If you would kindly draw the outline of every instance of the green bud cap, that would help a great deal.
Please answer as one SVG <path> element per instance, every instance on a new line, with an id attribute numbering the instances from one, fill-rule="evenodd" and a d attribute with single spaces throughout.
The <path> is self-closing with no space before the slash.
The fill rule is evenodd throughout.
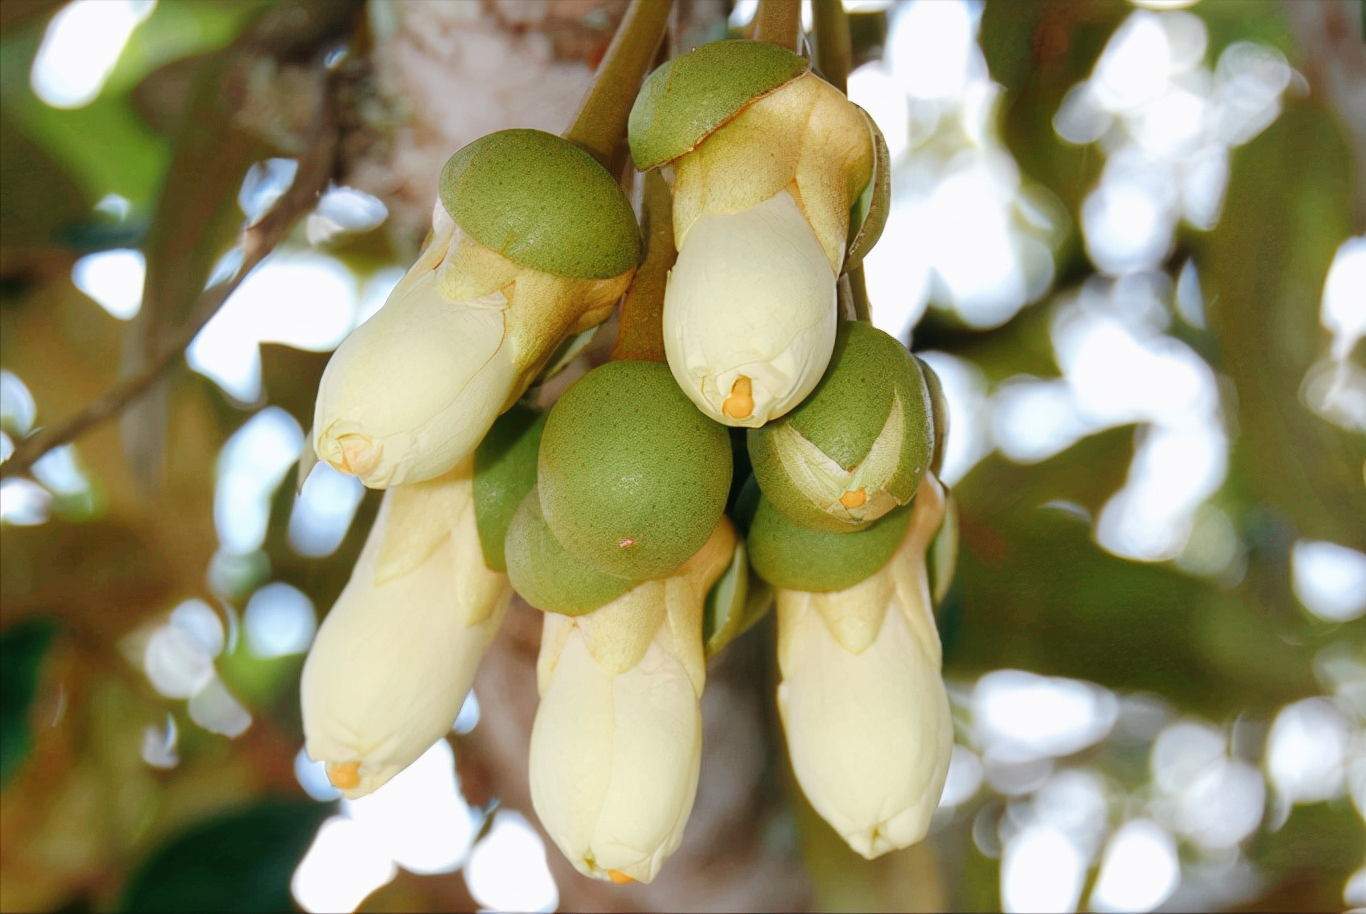
<path id="1" fill-rule="evenodd" d="M 767 497 L 761 497 L 747 539 L 750 562 L 757 574 L 777 587 L 810 592 L 825 592 L 845 590 L 869 578 L 887 564 L 905 536 L 910 521 L 911 505 L 896 509 L 862 530 L 845 533 L 836 533 L 808 528 L 794 523 L 772 505 Z"/>
<path id="2" fill-rule="evenodd" d="M 537 491 L 534 487 L 527 494 L 511 519 L 505 542 L 508 576 L 515 590 L 531 605 L 543 611 L 572 615 L 588 613 L 620 597 L 635 587 L 637 582 L 609 575 L 585 565 L 568 552 L 546 525 Z"/>
<path id="3" fill-rule="evenodd" d="M 473 489 L 476 524 L 486 564 L 494 571 L 506 572 L 504 541 L 511 518 L 527 494 L 535 486 L 538 449 L 547 413 L 517 404 L 496 420 L 474 453 Z"/>
<path id="4" fill-rule="evenodd" d="M 542 439 L 538 467 L 538 484 L 545 520 L 558 539 L 582 562 L 603 572 L 637 580 L 665 576 L 676 570 L 705 544 L 723 513 L 732 475 L 732 456 L 727 429 L 703 415 L 677 386 L 666 363 L 628 360 L 603 364 L 577 381 L 556 403 L 550 413 Z"/>
<path id="5" fill-rule="evenodd" d="M 439 192 L 442 204 L 456 224 L 476 240 L 522 266 L 568 278 L 605 279 L 618 276 L 638 266 L 641 240 L 635 213 L 616 180 L 586 152 L 559 136 L 533 129 L 510 129 L 487 135 L 464 146 L 448 160 L 440 175 Z"/>
<path id="6" fill-rule="evenodd" d="M 638 169 L 647 170 L 671 161 L 691 151 L 716 130 L 727 123 L 754 101 L 809 70 L 807 59 L 772 43 L 750 40 L 725 40 L 704 44 L 663 64 L 647 78 L 629 116 L 629 140 L 633 158 Z"/>
<path id="7" fill-rule="evenodd" d="M 804 401 L 780 419 L 748 431 L 748 447 L 756 479 L 766 497 L 795 523 L 835 533 L 862 529 L 894 509 L 911 502 L 934 452 L 935 439 L 930 394 L 917 360 L 895 339 L 865 322 L 843 322 L 839 328 L 830 364 L 818 385 Z"/>

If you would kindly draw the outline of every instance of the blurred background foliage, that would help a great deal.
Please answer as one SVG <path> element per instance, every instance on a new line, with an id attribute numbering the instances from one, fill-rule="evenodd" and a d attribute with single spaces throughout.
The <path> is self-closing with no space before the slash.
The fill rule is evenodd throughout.
<path id="1" fill-rule="evenodd" d="M 537 617 L 516 607 L 450 738 L 373 799 L 340 803 L 301 752 L 297 676 L 317 621 L 343 587 L 377 506 L 376 495 L 302 457 L 318 379 L 332 347 L 381 303 L 421 240 L 440 163 L 464 142 L 502 126 L 564 127 L 625 6 L 620 0 L 6 0 L 0 8 L 0 774 L 0 909 L 21 910 L 789 909 L 872 910 L 1326 910 L 1366 906 L 1366 275 L 1366 13 L 1353 0 L 848 1 L 856 62 L 849 93 L 879 121 L 894 158 L 894 205 L 886 234 L 866 264 L 875 322 L 909 342 L 944 378 L 952 431 L 944 476 L 957 495 L 958 574 L 939 612 L 959 745 L 930 840 L 870 864 L 855 857 L 791 791 L 771 713 L 771 628 L 762 624 L 716 660 L 699 806 L 682 851 L 652 888 L 588 886 L 543 847 L 525 799 L 525 740 Z M 678 0 L 675 49 L 745 29 L 753 1 Z M 39 461 L 35 442 L 82 414 L 99 421 Z M 748 831 L 725 831 L 726 810 L 755 809 Z M 610 326 L 575 368 L 606 356 Z"/>

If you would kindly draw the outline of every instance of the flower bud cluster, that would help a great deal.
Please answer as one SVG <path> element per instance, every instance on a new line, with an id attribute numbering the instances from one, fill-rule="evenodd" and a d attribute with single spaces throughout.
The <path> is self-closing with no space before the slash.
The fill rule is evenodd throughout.
<path id="1" fill-rule="evenodd" d="M 856 205 L 874 179 L 876 135 L 865 115 L 791 52 L 757 41 L 718 41 L 676 58 L 648 77 L 630 117 L 630 145 L 638 169 L 662 168 L 671 184 L 676 261 L 663 291 L 661 336 L 667 361 L 614 360 L 586 372 L 545 412 L 518 403 L 570 339 L 608 318 L 629 286 L 640 257 L 640 229 L 617 181 L 577 147 L 540 131 L 501 131 L 458 151 L 443 170 L 431 233 L 418 260 L 378 313 L 341 344 L 321 381 L 313 440 L 321 459 L 387 493 L 349 585 L 325 621 L 303 672 L 303 709 L 308 752 L 349 797 L 377 789 L 448 731 L 513 592 L 545 613 L 530 750 L 531 801 L 550 838 L 581 873 L 618 882 L 652 880 L 681 841 L 699 779 L 705 661 L 777 605 L 780 710 L 797 780 L 819 813 L 868 858 L 920 840 L 943 787 L 952 736 L 924 556 L 944 517 L 946 493 L 930 471 L 944 438 L 933 378 L 897 341 L 861 322 L 840 322 L 836 294 Z"/>

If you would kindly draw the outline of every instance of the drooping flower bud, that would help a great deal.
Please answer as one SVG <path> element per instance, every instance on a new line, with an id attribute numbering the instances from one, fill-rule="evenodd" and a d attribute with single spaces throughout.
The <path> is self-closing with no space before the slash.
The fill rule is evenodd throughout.
<path id="1" fill-rule="evenodd" d="M 815 593 L 777 589 L 778 656 L 782 678 L 777 696 L 795 776 L 814 809 L 860 854 L 870 859 L 921 841 L 937 806 L 947 774 L 954 733 L 941 672 L 941 648 L 930 604 L 924 554 L 944 514 L 944 492 L 932 475 L 927 475 L 915 500 L 911 524 L 899 549 L 883 569 L 857 585 L 838 592 Z"/>
<path id="2" fill-rule="evenodd" d="M 306 750 L 311 758 L 326 762 L 329 780 L 352 799 L 373 792 L 418 758 L 451 728 L 472 682 L 478 662 L 498 628 L 512 593 L 508 578 L 486 567 L 475 523 L 469 460 L 453 471 L 428 482 L 397 487 L 388 491 L 351 579 L 322 624 L 303 668 L 301 691 Z"/>
<path id="3" fill-rule="evenodd" d="M 929 464 L 936 444 L 931 393 L 918 362 L 893 338 L 863 321 L 842 322 L 829 368 L 816 389 L 796 408 L 778 420 L 748 432 L 748 445 L 755 476 L 766 498 L 796 523 L 834 532 L 846 532 L 862 528 L 912 499 Z"/>
<path id="4" fill-rule="evenodd" d="M 532 729 L 529 761 L 532 802 L 539 818 L 558 848 L 583 874 L 616 882 L 651 881 L 681 840 L 695 797 L 701 758 L 701 717 L 699 701 L 705 679 L 702 621 L 703 602 L 710 587 L 731 562 L 737 539 L 728 520 L 722 519 L 705 545 L 672 577 L 646 582 L 596 611 L 575 617 L 547 613 L 537 671 L 541 700 Z"/>
<path id="5" fill-rule="evenodd" d="M 608 317 L 631 280 L 639 255 L 639 234 L 633 211 L 615 180 L 586 153 L 561 138 L 536 130 L 508 130 L 484 137 L 456 152 L 443 170 L 431 235 L 417 262 L 390 295 L 384 306 L 342 342 L 324 373 L 315 412 L 314 447 L 322 459 L 374 488 L 430 479 L 450 469 L 470 454 L 497 416 L 524 392 L 568 336 L 589 329 Z"/>
<path id="6" fill-rule="evenodd" d="M 802 57 L 762 41 L 722 41 L 704 45 L 663 65 L 648 78 L 630 116 L 630 141 L 636 164 L 643 169 L 668 165 L 672 173 L 674 233 L 679 257 L 670 277 L 664 313 L 666 352 L 678 382 L 703 411 L 727 425 L 757 427 L 791 409 L 815 386 L 829 359 L 836 321 L 835 280 L 843 267 L 851 207 L 869 182 L 873 165 L 873 134 L 867 118 L 843 94 L 811 73 Z"/>

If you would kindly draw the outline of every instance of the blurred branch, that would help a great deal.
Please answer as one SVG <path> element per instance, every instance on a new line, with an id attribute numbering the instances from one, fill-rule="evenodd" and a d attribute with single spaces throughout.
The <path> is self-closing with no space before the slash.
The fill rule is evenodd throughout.
<path id="1" fill-rule="evenodd" d="M 186 348 L 252 270 L 284 239 L 296 222 L 313 208 L 331 178 L 339 134 L 328 102 L 324 101 L 316 114 L 315 128 L 292 185 L 260 220 L 242 231 L 239 242 L 244 260 L 231 278 L 202 292 L 185 322 L 165 340 L 154 359 L 138 374 L 124 379 L 78 414 L 18 442 L 11 457 L 0 466 L 0 480 L 24 473 L 49 450 L 71 441 L 92 428 L 112 418 L 152 388 L 165 375 L 178 366 Z"/>

